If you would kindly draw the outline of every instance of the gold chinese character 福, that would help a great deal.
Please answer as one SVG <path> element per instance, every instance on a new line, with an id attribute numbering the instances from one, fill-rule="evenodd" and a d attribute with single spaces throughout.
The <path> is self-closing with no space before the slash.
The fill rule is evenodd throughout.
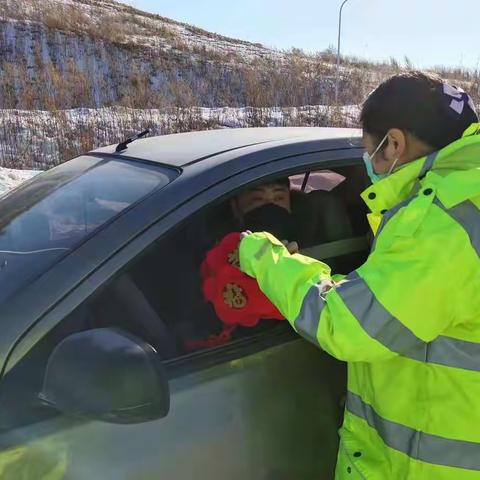
<path id="1" fill-rule="evenodd" d="M 247 299 L 243 289 L 237 284 L 230 283 L 225 285 L 223 292 L 223 297 L 225 304 L 232 308 L 237 309 L 241 309 L 245 307 L 247 303 Z"/>
<path id="2" fill-rule="evenodd" d="M 228 263 L 238 268 L 240 268 L 239 251 L 238 247 L 236 250 L 228 254 L 228 258 L 227 256 Z"/>

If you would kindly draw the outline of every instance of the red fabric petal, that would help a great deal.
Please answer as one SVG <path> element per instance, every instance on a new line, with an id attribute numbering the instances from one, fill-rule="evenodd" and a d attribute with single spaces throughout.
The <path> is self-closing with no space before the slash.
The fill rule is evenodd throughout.
<path id="1" fill-rule="evenodd" d="M 202 279 L 204 279 L 208 276 L 214 275 L 220 268 L 226 264 L 234 264 L 239 268 L 238 257 L 238 248 L 240 241 L 240 232 L 233 232 L 224 237 L 220 243 L 209 251 L 201 267 L 201 271 Z"/>
<path id="2" fill-rule="evenodd" d="M 206 339 L 186 341 L 184 345 L 187 351 L 193 351 L 207 348 L 211 348 L 227 344 L 231 342 L 233 330 L 235 329 L 235 326 L 225 326 L 223 330 L 220 334 L 216 335 L 211 335 Z"/>
<path id="3" fill-rule="evenodd" d="M 226 236 L 218 245 L 208 252 L 205 260 L 202 266 L 203 290 L 205 298 L 212 303 L 219 319 L 227 325 L 240 325 L 250 327 L 257 325 L 261 319 L 274 319 L 283 320 L 284 318 L 278 310 L 261 291 L 256 280 L 241 272 L 237 266 L 238 256 L 238 247 L 240 240 L 240 233 L 233 233 Z"/>

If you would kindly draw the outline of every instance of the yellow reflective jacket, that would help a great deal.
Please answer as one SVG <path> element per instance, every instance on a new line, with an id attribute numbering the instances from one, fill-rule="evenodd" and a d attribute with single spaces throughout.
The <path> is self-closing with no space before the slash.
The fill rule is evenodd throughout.
<path id="1" fill-rule="evenodd" d="M 278 240 L 266 233 L 256 233 L 241 241 L 240 258 L 242 270 L 257 279 L 260 287 L 299 333 L 338 359 L 348 362 L 348 394 L 336 475 L 336 479 L 422 479 L 447 480 L 480 479 L 480 135 L 475 135 L 480 125 L 476 124 L 466 131 L 464 137 L 432 155 L 416 160 L 366 190 L 362 195 L 371 210 L 370 223 L 378 228 L 370 256 L 363 265 L 340 282 L 336 282 L 326 264 L 298 254 L 290 255 Z"/>
<path id="2" fill-rule="evenodd" d="M 1 451 L 0 454 L 0 480 L 63 480 L 66 478 L 67 466 L 67 455 L 65 446 L 59 439 L 46 437 L 46 438 Z"/>

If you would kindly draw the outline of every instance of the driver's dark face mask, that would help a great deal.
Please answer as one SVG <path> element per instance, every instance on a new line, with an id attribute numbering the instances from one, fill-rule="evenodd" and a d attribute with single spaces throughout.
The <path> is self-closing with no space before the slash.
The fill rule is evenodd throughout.
<path id="1" fill-rule="evenodd" d="M 272 234 L 281 241 L 286 240 L 290 241 L 295 240 L 294 222 L 292 214 L 286 209 L 272 203 L 268 203 L 252 210 L 244 215 L 244 228 L 253 232 L 258 232 L 265 231 Z"/>

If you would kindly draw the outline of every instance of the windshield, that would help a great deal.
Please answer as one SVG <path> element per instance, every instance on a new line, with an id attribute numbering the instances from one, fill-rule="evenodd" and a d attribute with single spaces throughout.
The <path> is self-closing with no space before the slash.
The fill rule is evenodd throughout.
<path id="1" fill-rule="evenodd" d="M 156 189 L 165 186 L 174 176 L 174 172 L 164 168 L 138 162 L 83 156 L 66 163 L 36 177 L 30 182 L 0 200 L 0 302 L 6 298 L 53 265 L 59 258 L 75 248 L 93 232 L 127 208 Z"/>

